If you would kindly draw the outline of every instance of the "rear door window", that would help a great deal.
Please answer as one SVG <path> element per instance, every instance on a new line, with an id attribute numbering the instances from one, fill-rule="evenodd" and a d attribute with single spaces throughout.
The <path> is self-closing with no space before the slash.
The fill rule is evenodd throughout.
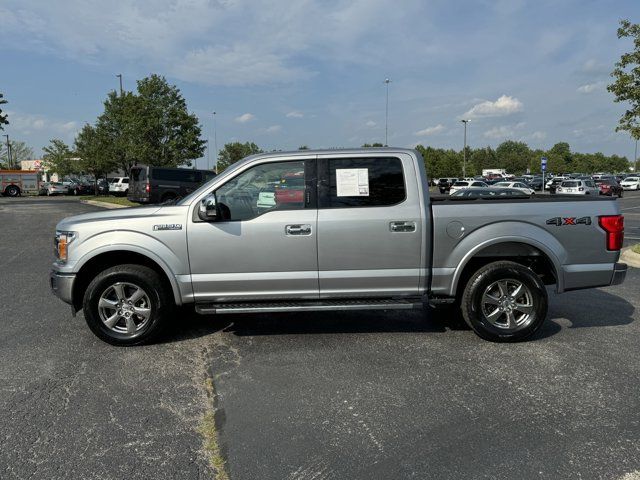
<path id="1" fill-rule="evenodd" d="M 393 157 L 375 157 L 371 158 L 352 158 L 320 159 L 319 164 L 320 188 L 319 208 L 327 208 L 380 207 L 398 204 L 405 200 L 406 192 L 404 176 L 401 159 Z"/>

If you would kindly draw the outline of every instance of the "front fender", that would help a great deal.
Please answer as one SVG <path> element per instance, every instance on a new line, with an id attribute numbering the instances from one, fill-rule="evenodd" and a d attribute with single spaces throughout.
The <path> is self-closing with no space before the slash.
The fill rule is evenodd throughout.
<path id="1" fill-rule="evenodd" d="M 164 243 L 152 236 L 140 232 L 121 230 L 96 234 L 78 245 L 73 254 L 74 261 L 70 262 L 58 270 L 77 274 L 87 262 L 99 255 L 110 252 L 123 251 L 136 253 L 145 256 L 160 266 L 169 280 L 172 288 L 176 304 L 181 305 L 183 299 L 192 295 L 190 277 L 188 270 L 188 260 L 185 247 L 186 239 L 182 231 L 169 232 L 174 235 L 173 241 Z M 183 245 L 181 248 L 171 247 L 174 245 Z M 178 282 L 179 278 L 185 280 Z"/>

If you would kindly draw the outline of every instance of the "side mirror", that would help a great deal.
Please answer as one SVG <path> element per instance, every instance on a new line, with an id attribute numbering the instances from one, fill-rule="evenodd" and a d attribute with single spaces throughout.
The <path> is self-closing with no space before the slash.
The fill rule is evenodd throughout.
<path id="1" fill-rule="evenodd" d="M 199 206 L 198 213 L 200 219 L 204 221 L 215 221 L 218 216 L 216 197 L 214 193 L 212 193 L 203 198 Z"/>

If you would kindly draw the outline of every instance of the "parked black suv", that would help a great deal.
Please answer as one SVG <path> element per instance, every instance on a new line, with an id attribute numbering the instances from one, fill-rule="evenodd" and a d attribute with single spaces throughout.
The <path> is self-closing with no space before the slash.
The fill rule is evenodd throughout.
<path id="1" fill-rule="evenodd" d="M 183 168 L 173 168 L 139 165 L 131 168 L 129 177 L 130 181 L 128 199 L 133 202 L 142 203 L 161 203 L 179 198 L 187 195 L 204 183 L 215 177 L 216 173 L 208 170 L 199 170 Z"/>
<path id="2" fill-rule="evenodd" d="M 449 191 L 451 187 L 454 183 L 458 181 L 458 179 L 456 178 L 440 178 L 438 182 L 437 186 L 441 194 L 449 193 Z"/>

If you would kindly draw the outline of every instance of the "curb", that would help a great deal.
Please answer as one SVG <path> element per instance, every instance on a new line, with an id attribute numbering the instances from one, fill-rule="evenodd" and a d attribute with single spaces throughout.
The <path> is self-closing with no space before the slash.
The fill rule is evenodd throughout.
<path id="1" fill-rule="evenodd" d="M 92 205 L 108 209 L 130 208 L 126 206 L 110 203 L 97 201 L 95 200 L 80 200 L 80 203 Z"/>
<path id="2" fill-rule="evenodd" d="M 640 268 L 640 255 L 632 251 L 631 246 L 622 252 L 620 259 L 630 266 L 636 268 Z"/>

